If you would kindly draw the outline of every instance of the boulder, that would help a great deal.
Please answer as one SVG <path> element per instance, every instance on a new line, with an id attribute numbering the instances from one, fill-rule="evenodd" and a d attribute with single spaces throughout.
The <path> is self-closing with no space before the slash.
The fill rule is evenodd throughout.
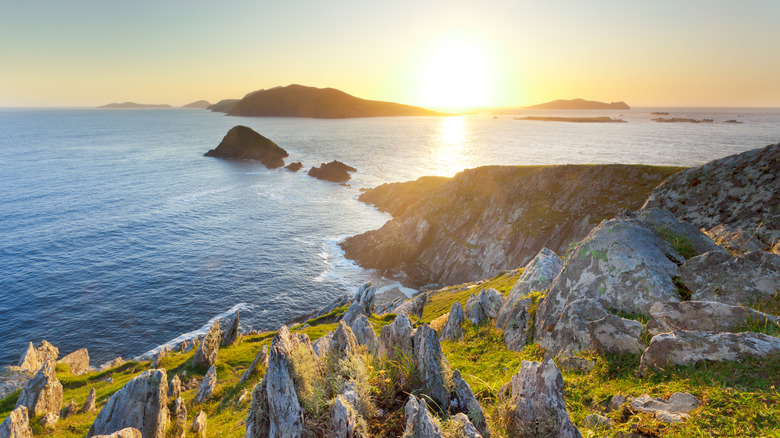
<path id="1" fill-rule="evenodd" d="M 184 438 L 186 435 L 186 429 L 187 411 L 186 406 L 184 402 L 181 397 L 175 398 L 174 409 L 174 423 L 172 431 L 173 436 L 177 438 Z"/>
<path id="2" fill-rule="evenodd" d="M 720 224 L 708 230 L 704 230 L 705 234 L 720 246 L 725 249 L 730 253 L 735 255 L 765 249 L 771 251 L 773 250 L 758 239 L 754 239 L 755 235 L 753 231 L 743 230 L 736 230 L 722 224 Z M 772 252 L 778 253 L 776 250 Z"/>
<path id="3" fill-rule="evenodd" d="M 302 169 L 303 166 L 301 162 L 295 162 L 293 163 L 288 164 L 290 165 L 285 166 L 285 169 L 290 170 L 288 171 L 296 172 Z"/>
<path id="4" fill-rule="evenodd" d="M 31 428 L 29 424 L 28 411 L 25 406 L 18 406 L 12 411 L 0 425 L 0 437 L 7 438 L 32 438 L 33 436 Z"/>
<path id="5" fill-rule="evenodd" d="M 239 311 L 236 312 L 229 327 L 222 337 L 222 341 L 221 346 L 227 346 L 234 345 L 238 339 L 240 318 L 239 317 Z"/>
<path id="6" fill-rule="evenodd" d="M 375 307 L 374 312 L 378 315 L 383 315 L 390 312 L 394 309 L 398 307 L 401 303 L 407 299 L 407 295 L 402 292 L 398 287 L 394 287 L 377 294 L 374 303 Z"/>
<path id="7" fill-rule="evenodd" d="M 151 368 L 160 368 L 161 366 L 161 360 L 165 357 L 170 353 L 170 348 L 166 345 L 155 354 L 152 361 Z"/>
<path id="8" fill-rule="evenodd" d="M 75 400 L 71 399 L 69 404 L 68 405 L 63 411 L 60 417 L 64 419 L 76 414 L 79 412 L 79 408 L 77 402 L 76 404 Z"/>
<path id="9" fill-rule="evenodd" d="M 113 433 L 105 435 L 97 435 L 93 438 L 143 438 L 141 431 L 135 428 L 129 427 Z"/>
<path id="10" fill-rule="evenodd" d="M 339 322 L 339 323 L 334 335 L 330 350 L 330 354 L 336 354 L 341 357 L 352 355 L 358 352 L 358 342 L 352 330 L 347 326 L 343 320 Z"/>
<path id="11" fill-rule="evenodd" d="M 728 332 L 751 321 L 759 322 L 780 323 L 780 318 L 745 307 L 735 306 L 709 301 L 687 301 L 683 302 L 661 302 L 654 304 L 650 311 L 650 319 L 647 324 L 648 332 L 653 336 L 663 333 L 681 330 L 692 331 L 707 331 Z"/>
<path id="12" fill-rule="evenodd" d="M 585 373 L 589 373 L 591 371 L 595 368 L 596 363 L 587 359 L 583 357 L 571 356 L 565 356 L 560 359 L 559 363 L 561 368 L 566 371 L 577 371 Z"/>
<path id="13" fill-rule="evenodd" d="M 592 414 L 585 417 L 584 424 L 587 427 L 591 429 L 607 429 L 611 428 L 614 422 L 610 419 L 601 415 L 597 414 Z"/>
<path id="14" fill-rule="evenodd" d="M 182 386 L 181 381 L 178 375 L 174 375 L 174 376 L 171 380 L 169 387 L 168 398 L 174 400 L 178 399 L 181 395 L 182 390 Z"/>
<path id="15" fill-rule="evenodd" d="M 330 349 L 334 339 L 335 331 L 331 331 L 321 337 L 315 341 L 312 345 L 313 350 L 318 357 L 322 358 L 326 357 Z"/>
<path id="16" fill-rule="evenodd" d="M 359 316 L 367 316 L 365 312 L 364 308 L 361 304 L 357 302 L 353 302 L 344 314 L 341 320 L 348 325 L 352 325 L 356 321 Z"/>
<path id="17" fill-rule="evenodd" d="M 245 160 L 254 160 L 259 161 L 269 169 L 277 168 L 284 165 L 284 158 L 288 156 L 287 152 L 269 139 L 256 132 L 250 128 L 239 125 L 230 129 L 218 146 L 214 149 L 210 150 L 203 155 L 205 156 L 232 159 Z"/>
<path id="18" fill-rule="evenodd" d="M 53 429 L 56 425 L 60 418 L 60 415 L 52 412 L 47 412 L 40 417 L 39 422 L 45 429 Z"/>
<path id="19" fill-rule="evenodd" d="M 373 313 L 374 309 L 374 303 L 376 296 L 376 288 L 373 283 L 369 281 L 362 285 L 358 290 L 354 296 L 353 301 L 359 303 L 365 315 L 369 316 Z"/>
<path id="20" fill-rule="evenodd" d="M 118 357 L 110 361 L 105 363 L 101 365 L 98 369 L 99 372 L 102 372 L 106 370 L 116 368 L 124 364 L 124 360 L 120 357 Z"/>
<path id="21" fill-rule="evenodd" d="M 421 318 L 424 311 L 424 308 L 427 303 L 428 297 L 426 293 L 421 293 L 414 297 L 410 299 L 403 302 L 391 312 L 398 314 L 405 313 L 409 315 L 417 318 Z"/>
<path id="22" fill-rule="evenodd" d="M 36 372 L 16 366 L 7 366 L 0 368 L 0 400 L 4 399 L 9 395 L 19 389 L 24 387 L 25 383 L 31 379 L 36 373 Z"/>
<path id="23" fill-rule="evenodd" d="M 266 367 L 267 365 L 268 352 L 269 350 L 267 345 L 264 345 L 258 352 L 249 368 L 245 371 L 240 380 L 239 383 L 244 383 L 257 371 L 260 366 Z"/>
<path id="24" fill-rule="evenodd" d="M 455 302 L 452 306 L 447 321 L 441 331 L 440 340 L 451 340 L 456 341 L 461 339 L 464 335 L 462 324 L 465 322 L 465 317 L 462 305 L 458 302 Z"/>
<path id="25" fill-rule="evenodd" d="M 518 302 L 532 292 L 540 292 L 548 290 L 552 282 L 561 272 L 563 265 L 562 259 L 554 252 L 547 248 L 543 248 L 525 267 L 522 274 L 510 291 L 496 319 L 496 326 L 505 330 L 506 325 L 511 321 L 513 314 L 519 313 L 513 309 Z"/>
<path id="26" fill-rule="evenodd" d="M 780 338 L 770 336 L 765 334 L 752 332 L 734 333 L 686 331 L 675 331 L 654 336 L 641 358 L 640 365 L 640 370 L 646 370 L 650 368 L 662 368 L 668 365 L 691 365 L 700 361 L 735 361 L 750 357 L 762 357 L 772 354 L 780 353 Z"/>
<path id="27" fill-rule="evenodd" d="M 194 432 L 197 437 L 202 438 L 206 438 L 207 418 L 206 413 L 202 410 L 201 409 L 199 413 L 194 418 L 190 428 L 190 431 Z"/>
<path id="28" fill-rule="evenodd" d="M 252 399 L 246 422 L 246 438 L 265 438 L 269 437 L 270 420 L 268 416 L 269 414 L 269 409 L 267 393 L 267 380 L 264 378 L 255 386 L 252 392 Z"/>
<path id="29" fill-rule="evenodd" d="M 508 349 L 514 351 L 521 351 L 529 342 L 533 342 L 531 330 L 534 321 L 531 316 L 531 307 L 534 301 L 530 296 L 516 301 L 511 308 L 503 315 L 503 339 Z"/>
<path id="30" fill-rule="evenodd" d="M 653 414 L 656 419 L 662 422 L 669 423 L 681 422 L 689 417 L 689 413 L 696 408 L 701 405 L 701 401 L 689 393 L 684 393 L 676 392 L 666 400 L 658 398 L 651 398 L 648 393 L 636 398 L 629 398 L 628 401 L 632 409 L 636 411 Z"/>
<path id="31" fill-rule="evenodd" d="M 467 416 L 463 413 L 459 413 L 451 417 L 452 422 L 456 425 L 457 431 L 457 436 L 465 438 L 482 438 L 483 436 L 471 422 Z"/>
<path id="32" fill-rule="evenodd" d="M 167 377 L 164 369 L 145 371 L 132 379 L 118 391 L 112 395 L 100 412 L 87 433 L 87 437 L 109 434 L 115 431 L 130 427 L 138 429 L 144 438 L 164 438 L 169 416 L 167 395 L 168 389 Z"/>
<path id="33" fill-rule="evenodd" d="M 62 363 L 68 366 L 70 373 L 74 375 L 79 375 L 89 370 L 89 356 L 87 348 L 82 348 L 71 353 L 58 360 L 57 363 Z"/>
<path id="34" fill-rule="evenodd" d="M 596 299 L 578 299 L 566 305 L 555 324 L 544 327 L 537 326 L 536 331 L 537 335 L 540 331 L 549 330 L 539 344 L 553 354 L 568 354 L 590 348 L 591 338 L 588 322 L 597 321 L 610 315 Z"/>
<path id="35" fill-rule="evenodd" d="M 89 393 L 80 411 L 81 412 L 94 412 L 96 409 L 96 393 L 95 388 L 91 388 Z"/>
<path id="36" fill-rule="evenodd" d="M 392 323 L 383 327 L 379 339 L 379 349 L 380 355 L 390 358 L 394 358 L 403 355 L 409 357 L 412 355 L 413 349 L 412 339 L 413 329 L 411 321 L 407 315 L 402 312 L 396 317 Z"/>
<path id="37" fill-rule="evenodd" d="M 734 305 L 749 305 L 758 300 L 769 298 L 777 293 L 780 288 L 780 255 L 762 251 L 754 251 L 738 257 L 733 257 L 726 253 L 720 252 L 711 252 L 689 259 L 680 269 L 682 281 L 692 293 L 691 299 L 698 301 L 714 301 Z"/>
<path id="38" fill-rule="evenodd" d="M 218 354 L 219 346 L 221 338 L 221 332 L 218 320 L 214 321 L 211 327 L 203 339 L 198 350 L 193 359 L 193 367 L 198 368 L 207 369 L 216 363 Z"/>
<path id="39" fill-rule="evenodd" d="M 469 385 L 462 377 L 459 371 L 455 370 L 452 375 L 453 395 L 451 405 L 451 409 L 462 414 L 466 414 L 470 424 L 478 430 L 479 434 L 485 438 L 490 438 L 490 431 L 483 409 L 475 397 Z"/>
<path id="40" fill-rule="evenodd" d="M 404 436 L 408 436 L 418 438 L 444 438 L 444 434 L 438 424 L 429 413 L 426 402 L 424 398 L 419 399 L 411 394 L 404 408 L 405 424 Z"/>
<path id="41" fill-rule="evenodd" d="M 356 169 L 337 160 L 327 163 L 321 163 L 320 167 L 313 167 L 308 171 L 308 175 L 318 179 L 341 183 L 348 181 L 351 177 L 350 172 L 355 172 Z"/>
<path id="42" fill-rule="evenodd" d="M 331 415 L 332 422 L 335 433 L 334 437 L 352 438 L 367 437 L 369 436 L 365 421 L 361 417 L 358 411 L 359 397 L 353 388 L 349 387 L 345 392 L 336 397 Z"/>
<path id="43" fill-rule="evenodd" d="M 200 385 L 197 393 L 193 401 L 197 404 L 201 404 L 210 398 L 214 391 L 217 382 L 216 365 L 212 365 L 204 377 Z"/>
<path id="44" fill-rule="evenodd" d="M 477 296 L 471 295 L 466 304 L 465 310 L 468 318 L 473 325 L 479 325 L 488 318 L 494 319 L 498 317 L 500 311 L 503 305 L 504 298 L 502 294 L 494 289 L 490 288 L 488 289 L 482 289 Z"/>
<path id="45" fill-rule="evenodd" d="M 551 358 L 541 363 L 535 362 L 523 361 L 519 372 L 512 377 L 512 404 L 516 406 L 511 415 L 512 429 L 521 436 L 540 437 L 582 437 L 579 431 L 570 421 L 565 405 L 563 389 L 563 378 Z"/>
<path id="46" fill-rule="evenodd" d="M 587 323 L 588 330 L 591 340 L 589 345 L 599 353 L 618 353 L 641 354 L 645 347 L 642 337 L 644 327 L 640 322 L 623 318 L 611 314 L 595 321 L 591 321 Z"/>
<path id="47" fill-rule="evenodd" d="M 56 361 L 59 354 L 58 349 L 44 339 L 41 344 L 36 349 L 31 341 L 25 353 L 21 358 L 19 362 L 19 367 L 27 371 L 36 372 L 43 366 L 44 362 L 48 360 L 52 361 Z"/>
<path id="48" fill-rule="evenodd" d="M 46 360 L 43 365 L 33 378 L 28 381 L 24 386 L 16 402 L 16 407 L 25 406 L 31 416 L 35 417 L 50 413 L 55 414 L 58 418 L 63 401 L 63 389 L 62 385 L 56 376 L 55 366 L 54 362 L 50 360 Z"/>
<path id="49" fill-rule="evenodd" d="M 365 315 L 360 315 L 350 327 L 352 330 L 359 345 L 363 345 L 370 354 L 376 354 L 378 351 L 378 339 L 368 319 Z"/>
<path id="50" fill-rule="evenodd" d="M 413 336 L 413 342 L 416 362 L 419 375 L 422 381 L 424 393 L 428 395 L 441 407 L 445 407 L 449 405 L 450 397 L 450 390 L 448 386 L 448 382 L 449 366 L 442 351 L 436 331 L 427 324 L 423 324 L 415 332 Z"/>

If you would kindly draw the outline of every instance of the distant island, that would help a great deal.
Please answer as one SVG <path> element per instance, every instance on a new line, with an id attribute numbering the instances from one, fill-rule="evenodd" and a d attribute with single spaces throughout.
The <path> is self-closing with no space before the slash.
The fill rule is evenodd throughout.
<path id="1" fill-rule="evenodd" d="M 680 118 L 675 117 L 671 118 L 655 118 L 650 120 L 661 123 L 712 123 L 715 121 L 712 119 L 703 119 L 701 120 L 689 118 Z"/>
<path id="2" fill-rule="evenodd" d="M 567 100 L 560 99 L 536 105 L 524 107 L 527 109 L 543 109 L 566 110 L 629 110 L 632 108 L 622 101 L 618 102 L 607 103 L 595 101 L 590 101 L 577 98 L 579 99 Z"/>
<path id="3" fill-rule="evenodd" d="M 608 117 L 542 117 L 528 116 L 530 117 L 515 118 L 515 120 L 542 121 L 581 123 L 628 123 L 624 120 L 620 119 L 615 119 Z"/>
<path id="4" fill-rule="evenodd" d="M 204 109 L 210 106 L 211 105 L 208 101 L 204 100 L 199 100 L 183 106 L 180 108 L 189 109 Z"/>
<path id="5" fill-rule="evenodd" d="M 219 112 L 226 113 L 230 112 L 235 105 L 241 99 L 223 99 L 216 103 L 208 106 L 205 108 L 213 112 Z"/>
<path id="6" fill-rule="evenodd" d="M 133 102 L 126 102 L 122 103 L 112 103 L 105 105 L 97 107 L 103 109 L 153 109 L 174 108 L 170 105 L 164 104 L 141 104 Z"/>
<path id="7" fill-rule="evenodd" d="M 238 116 L 267 117 L 349 118 L 400 116 L 445 116 L 450 114 L 438 112 L 418 107 L 391 102 L 375 101 L 362 99 L 333 88 L 318 88 L 299 85 L 292 85 L 253 92 L 244 97 L 227 110 L 227 115 Z M 226 107 L 231 105 L 226 101 Z M 219 110 L 211 108 L 213 112 Z"/>
<path id="8" fill-rule="evenodd" d="M 268 168 L 272 169 L 284 166 L 283 159 L 287 157 L 288 153 L 271 140 L 258 133 L 250 128 L 241 125 L 237 125 L 229 130 L 217 147 L 206 152 L 203 156 L 240 160 L 252 160 L 259 161 Z"/>

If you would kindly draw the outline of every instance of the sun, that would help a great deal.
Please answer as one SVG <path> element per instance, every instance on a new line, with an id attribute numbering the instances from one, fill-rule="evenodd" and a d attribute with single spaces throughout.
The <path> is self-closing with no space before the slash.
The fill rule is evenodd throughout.
<path id="1" fill-rule="evenodd" d="M 435 46 L 426 57 L 421 84 L 421 100 L 424 105 L 431 107 L 452 110 L 470 108 L 489 105 L 492 97 L 491 66 L 486 51 L 482 49 L 476 41 L 463 38 L 454 38 L 442 42 Z"/>

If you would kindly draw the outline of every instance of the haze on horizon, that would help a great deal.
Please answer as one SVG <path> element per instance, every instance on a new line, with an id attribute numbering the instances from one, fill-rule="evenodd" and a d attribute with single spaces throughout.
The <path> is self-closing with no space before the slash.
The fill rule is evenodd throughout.
<path id="1" fill-rule="evenodd" d="M 474 107 L 531 105 L 557 99 L 623 100 L 633 106 L 780 106 L 780 26 L 780 3 L 775 0 L 654 2 L 596 1 L 591 2 L 491 1 L 367 2 L 344 0 L 336 2 L 279 2 L 233 1 L 228 5 L 204 0 L 159 2 L 146 0 L 124 3 L 87 0 L 64 2 L 32 0 L 5 2 L 0 9 L 0 107 L 31 106 L 97 106 L 116 101 L 181 105 L 205 98 L 213 103 L 226 98 L 240 98 L 250 91 L 295 83 L 319 87 L 333 87 L 362 98 L 397 102 L 444 110 Z"/>

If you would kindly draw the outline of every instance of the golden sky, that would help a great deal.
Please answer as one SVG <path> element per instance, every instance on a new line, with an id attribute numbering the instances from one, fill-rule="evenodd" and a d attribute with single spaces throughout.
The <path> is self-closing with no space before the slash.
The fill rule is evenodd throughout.
<path id="1" fill-rule="evenodd" d="M 176 106 L 203 99 L 213 102 L 227 98 L 238 98 L 253 90 L 294 83 L 339 89 L 363 98 L 398 102 L 447 110 L 475 106 L 517 106 L 578 97 L 603 101 L 624 101 L 634 106 L 780 106 L 780 1 L 625 1 L 438 1 L 259 1 L 167 0 L 120 2 L 100 0 L 43 1 L 37 0 L 8 0 L 0 4 L 0 106 L 96 106 L 111 102 L 167 103 Z"/>

